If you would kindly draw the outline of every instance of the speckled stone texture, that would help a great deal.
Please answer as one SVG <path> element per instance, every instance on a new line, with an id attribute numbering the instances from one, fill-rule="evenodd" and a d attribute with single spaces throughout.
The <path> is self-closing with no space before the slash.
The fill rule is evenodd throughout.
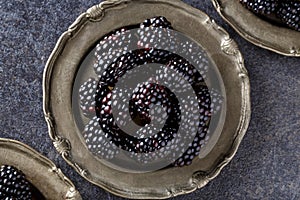
<path id="1" fill-rule="evenodd" d="M 236 40 L 245 59 L 245 64 L 248 70 L 251 81 L 252 115 L 250 126 L 236 156 L 229 165 L 225 167 L 219 176 L 205 187 L 193 193 L 173 198 L 175 200 L 194 200 L 207 199 L 211 200 L 224 199 L 274 199 L 295 200 L 300 199 L 300 96 L 300 58 L 285 57 L 257 47 L 244 40 L 227 24 L 220 18 L 209 0 L 199 1 L 184 0 L 189 4 L 207 13 L 229 32 L 232 38 Z M 60 1 L 54 0 L 10 0 L 6 1 L 0 0 L 0 115 L 1 119 L 0 126 L 0 136 L 18 140 L 31 146 L 55 162 L 69 178 L 73 181 L 85 200 L 98 199 L 121 199 L 91 184 L 83 179 L 69 166 L 63 160 L 57 153 L 49 138 L 42 110 L 42 74 L 46 62 L 59 37 L 76 18 L 80 14 L 99 1 L 94 0 L 86 1 L 64 0 Z"/>

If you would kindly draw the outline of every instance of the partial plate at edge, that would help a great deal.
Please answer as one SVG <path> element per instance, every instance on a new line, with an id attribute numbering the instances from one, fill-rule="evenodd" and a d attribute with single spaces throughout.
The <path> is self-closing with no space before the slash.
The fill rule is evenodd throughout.
<path id="1" fill-rule="evenodd" d="M 260 18 L 256 15 L 247 9 L 237 0 L 212 0 L 215 7 L 218 12 L 222 17 L 225 20 L 244 38 L 250 42 L 260 47 L 267 49 L 283 55 L 300 57 L 300 32 L 287 28 L 278 26 L 271 23 Z"/>
<path id="2" fill-rule="evenodd" d="M 62 173 L 60 169 L 56 167 L 54 163 L 34 150 L 30 147 L 20 142 L 10 139 L 0 138 L 0 165 L 11 165 L 17 168 L 23 172 L 28 180 L 43 194 L 46 199 L 53 200 L 81 200 L 80 194 L 78 192 L 75 188 L 72 182 Z"/>

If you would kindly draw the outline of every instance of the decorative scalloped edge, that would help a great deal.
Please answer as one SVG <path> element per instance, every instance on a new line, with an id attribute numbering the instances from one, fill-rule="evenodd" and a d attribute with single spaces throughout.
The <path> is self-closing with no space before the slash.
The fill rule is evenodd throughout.
<path id="1" fill-rule="evenodd" d="M 143 193 L 131 191 L 129 193 L 118 188 L 108 188 L 106 185 L 90 180 L 88 170 L 82 168 L 75 162 L 72 159 L 70 142 L 66 139 L 61 137 L 56 133 L 54 124 L 55 122 L 50 111 L 50 97 L 46 94 L 50 91 L 49 87 L 51 79 L 51 75 L 56 58 L 60 55 L 69 39 L 77 33 L 82 25 L 88 21 L 101 21 L 105 15 L 105 10 L 111 8 L 117 9 L 126 6 L 130 2 L 138 0 L 108 0 L 92 7 L 78 17 L 74 23 L 69 28 L 59 39 L 53 51 L 50 56 L 45 68 L 43 80 L 43 107 L 46 121 L 48 125 L 49 134 L 56 148 L 66 162 L 70 165 L 84 178 L 92 183 L 101 187 L 116 195 L 126 197 L 131 197 L 128 195 L 136 195 L 135 198 L 158 199 L 163 199 L 193 192 L 198 188 L 204 187 L 208 182 L 216 177 L 220 172 L 231 160 L 235 154 L 249 124 L 250 118 L 250 85 L 246 68 L 244 66 L 244 62 L 241 54 L 235 41 L 233 41 L 225 30 L 219 26 L 205 14 L 207 17 L 207 23 L 211 25 L 220 35 L 222 39 L 220 46 L 223 52 L 229 56 L 234 56 L 238 62 L 240 71 L 239 76 L 243 81 L 243 92 L 242 97 L 244 100 L 242 104 L 243 112 L 236 135 L 231 151 L 225 156 L 223 161 L 219 163 L 215 169 L 209 172 L 196 171 L 191 178 L 190 185 L 185 188 L 183 187 L 178 187 L 166 188 L 167 195 L 158 197 L 149 192 L 150 193 Z M 155 0 L 162 3 L 171 4 L 176 1 L 181 2 L 180 0 Z"/>
<path id="2" fill-rule="evenodd" d="M 242 80 L 243 85 L 242 96 L 243 101 L 242 104 L 242 112 L 241 116 L 243 116 L 240 122 L 237 130 L 235 136 L 231 151 L 224 156 L 224 160 L 222 162 L 218 163 L 216 168 L 209 172 L 205 172 L 201 171 L 195 172 L 192 177 L 192 182 L 199 188 L 203 187 L 218 175 L 221 171 L 232 159 L 236 153 L 240 143 L 245 134 L 250 121 L 250 114 L 251 110 L 249 102 L 250 102 L 250 85 L 248 77 L 248 73 L 244 65 L 244 61 L 242 56 L 235 41 L 231 39 L 228 33 L 221 27 L 216 24 L 215 21 L 209 18 L 206 23 L 210 24 L 213 28 L 213 29 L 219 33 L 222 38 L 220 46 L 222 51 L 226 54 L 230 56 L 234 56 L 238 63 L 238 67 L 240 72 L 239 76 Z"/>
<path id="3" fill-rule="evenodd" d="M 230 20 L 227 19 L 220 4 L 220 0 L 211 0 L 215 8 L 219 14 L 230 26 L 234 28 L 234 30 L 240 34 L 243 38 L 252 43 L 258 46 L 286 56 L 291 56 L 300 57 L 300 47 L 291 46 L 286 49 L 282 50 L 278 49 L 278 47 L 273 47 L 269 45 L 265 44 L 247 33 L 240 30 L 239 29 L 239 28 L 233 25 Z"/>
<path id="4" fill-rule="evenodd" d="M 56 132 L 55 129 L 55 122 L 51 114 L 50 113 L 46 113 L 48 114 L 45 114 L 45 118 L 48 125 L 49 136 L 53 142 L 53 144 L 58 153 L 62 156 L 65 161 L 74 168 L 76 169 L 76 171 L 80 173 L 83 177 L 87 179 L 87 170 L 86 170 L 79 166 L 80 165 L 72 161 L 71 150 L 72 149 L 70 141 L 68 139 L 60 137 Z"/>
<path id="5" fill-rule="evenodd" d="M 52 161 L 47 158 L 43 156 L 35 150 L 27 145 L 18 141 L 10 139 L 0 138 L 0 142 L 5 142 L 18 145 L 23 147 L 24 148 L 29 152 L 34 155 L 38 155 L 39 159 L 46 163 L 48 163 L 47 164 L 49 168 L 49 172 L 53 173 L 54 174 L 66 184 L 69 188 L 69 189 L 66 193 L 64 199 L 69 200 L 81 200 L 81 197 L 79 193 L 76 189 L 74 185 L 69 178 L 66 177 L 63 173 L 60 168 L 57 168 L 57 167 Z"/>
<path id="6" fill-rule="evenodd" d="M 127 6 L 125 5 L 131 1 L 132 0 L 121 0 L 123 1 L 117 0 L 108 0 L 110 1 L 105 1 L 88 9 L 86 13 L 87 13 L 90 20 L 96 21 L 100 21 L 104 16 L 105 10 L 110 9 L 108 8 L 113 8 L 117 6 L 120 8 L 123 8 L 119 6 L 121 5 Z"/>

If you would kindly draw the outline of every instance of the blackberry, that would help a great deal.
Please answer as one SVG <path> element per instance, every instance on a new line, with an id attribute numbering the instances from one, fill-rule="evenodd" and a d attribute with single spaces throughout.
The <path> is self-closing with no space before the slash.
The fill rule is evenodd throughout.
<path id="1" fill-rule="evenodd" d="M 140 28 L 150 27 L 163 28 L 167 28 L 172 29 L 172 25 L 171 24 L 165 17 L 161 16 L 156 16 L 158 17 L 154 17 L 149 19 L 143 20 L 145 21 L 140 24 Z"/>
<path id="2" fill-rule="evenodd" d="M 129 102 L 129 111 L 133 120 L 134 121 L 138 124 L 142 126 L 144 126 L 149 123 L 161 114 L 162 110 L 161 108 L 156 110 L 156 114 L 158 114 L 157 116 L 153 115 L 150 114 L 150 108 L 154 105 L 159 105 L 165 108 L 165 110 L 168 115 L 171 114 L 172 109 L 171 106 L 177 106 L 175 107 L 179 106 L 173 104 L 178 102 L 173 102 L 168 100 L 170 100 L 168 94 L 165 90 L 165 87 L 154 83 L 150 83 L 148 82 L 143 84 L 136 88 L 136 89 L 133 93 L 131 100 Z M 172 93 L 169 95 L 173 95 Z"/>
<path id="3" fill-rule="evenodd" d="M 146 28 L 141 28 L 137 30 L 137 33 L 139 37 L 138 40 L 137 44 L 138 48 L 153 48 L 167 50 L 172 52 L 173 51 L 177 48 L 179 47 L 177 41 L 177 33 L 174 31 L 169 29 L 152 27 L 144 27 Z"/>
<path id="4" fill-rule="evenodd" d="M 170 51 L 174 51 L 178 46 L 177 39 L 176 41 L 177 36 L 176 32 L 171 29 L 173 29 L 170 23 L 163 17 L 156 17 L 154 18 L 145 20 L 145 22 L 141 24 L 139 29 L 137 31 L 138 36 L 138 41 L 137 46 L 140 48 L 153 48 L 166 50 Z"/>
<path id="5" fill-rule="evenodd" d="M 0 199 L 14 199 L 31 200 L 32 198 L 31 188 L 31 184 L 27 181 L 24 174 L 19 170 L 12 166 L 7 165 L 3 165 L 0 169 Z"/>
<path id="6" fill-rule="evenodd" d="M 132 34 L 128 27 L 127 27 L 116 30 L 110 33 L 106 36 L 97 44 L 95 53 L 96 61 L 94 65 L 94 69 L 97 75 L 101 75 L 103 70 L 107 68 L 110 64 L 114 62 L 117 58 L 126 53 L 131 49 L 135 49 L 134 42 L 133 44 L 134 39 Z"/>
<path id="7" fill-rule="evenodd" d="M 177 32 L 174 31 L 169 29 L 158 28 L 154 28 L 146 27 L 147 28 L 139 29 L 137 32 L 139 36 L 139 39 L 137 43 L 138 48 L 153 48 L 167 50 L 173 52 L 177 49 L 179 48 L 179 46 L 176 37 L 177 39 Z"/>
<path id="8" fill-rule="evenodd" d="M 180 56 L 187 59 L 187 61 L 197 69 L 203 78 L 206 78 L 208 72 L 209 66 L 209 62 L 207 58 L 205 56 L 205 52 L 194 42 L 192 42 L 188 40 L 187 41 L 183 40 L 185 41 L 180 41 L 180 47 L 178 51 Z"/>
<path id="9" fill-rule="evenodd" d="M 277 5 L 278 0 L 240 0 L 241 3 L 247 8 L 253 12 L 258 14 L 269 15 L 273 13 L 275 13 Z"/>
<path id="10" fill-rule="evenodd" d="M 156 69 L 156 74 L 155 79 L 162 83 L 168 87 L 173 91 L 176 91 L 177 95 L 178 94 L 184 95 L 182 94 L 185 93 L 189 91 L 190 87 L 189 83 L 186 81 L 184 77 L 177 74 L 178 73 L 173 71 L 176 71 L 172 69 L 164 66 L 161 66 L 157 71 Z"/>
<path id="11" fill-rule="evenodd" d="M 173 57 L 172 57 L 167 65 L 170 68 L 176 71 L 177 71 L 178 74 L 184 77 L 187 82 L 195 89 L 199 88 L 198 87 L 198 85 L 205 85 L 203 86 L 207 85 L 205 84 L 203 76 L 199 73 L 197 69 L 186 60 L 184 58 L 177 55 L 173 55 Z"/>
<path id="12" fill-rule="evenodd" d="M 123 55 L 122 55 L 116 59 L 116 60 L 103 70 L 100 78 L 100 82 L 104 82 L 108 84 L 113 87 L 120 77 L 127 71 L 137 66 L 142 63 L 133 62 L 137 59 L 136 58 L 137 55 L 131 51 L 130 51 Z M 128 64 L 130 63 L 131 65 Z"/>
<path id="13" fill-rule="evenodd" d="M 86 144 L 89 150 L 95 155 L 101 158 L 106 159 L 111 159 L 115 157 L 119 152 L 119 150 L 111 141 L 107 134 L 104 133 L 100 127 L 97 117 L 94 117 L 85 127 L 83 134 Z"/>
<path id="14" fill-rule="evenodd" d="M 97 87 L 97 82 L 95 79 L 91 78 L 90 78 L 85 82 L 83 83 L 79 89 L 80 107 L 84 115 L 89 117 L 90 116 L 95 116 L 95 99 Z"/>
<path id="15" fill-rule="evenodd" d="M 192 142 L 193 143 L 190 143 L 188 148 L 173 164 L 174 166 L 181 167 L 185 166 L 190 165 L 195 157 L 199 155 L 202 144 L 206 143 L 205 142 L 205 136 L 208 131 L 208 126 L 204 126 L 206 127 L 199 127 L 198 131 L 195 137 Z"/>
<path id="16" fill-rule="evenodd" d="M 300 1 L 296 0 L 293 0 L 289 1 L 279 1 L 279 7 L 276 14 L 277 14 L 277 17 L 281 19 L 283 23 L 287 25 L 289 27 L 297 31 L 300 31 Z"/>

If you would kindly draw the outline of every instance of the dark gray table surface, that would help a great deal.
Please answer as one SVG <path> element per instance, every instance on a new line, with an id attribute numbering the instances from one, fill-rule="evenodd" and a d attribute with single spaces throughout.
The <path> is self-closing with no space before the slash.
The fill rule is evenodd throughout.
<path id="1" fill-rule="evenodd" d="M 186 0 L 187 3 L 207 13 L 229 32 L 232 38 L 236 40 L 244 57 L 246 66 L 249 72 L 251 87 L 252 116 L 249 128 L 234 159 L 224 169 L 219 176 L 205 187 L 190 194 L 177 197 L 173 200 L 206 199 L 278 199 L 295 200 L 300 199 L 300 94 L 300 58 L 285 57 L 255 46 L 241 38 L 231 27 L 220 18 L 209 0 Z M 29 1 L 21 0 L 0 0 L 0 119 L 0 137 L 16 139 L 29 145 L 55 162 L 74 183 L 84 199 L 121 199 L 91 184 L 79 176 L 56 152 L 48 135 L 47 129 L 42 110 L 42 74 L 47 60 L 59 37 L 77 17 L 81 13 L 87 10 L 91 6 L 100 2 L 96 0 L 84 1 L 64 0 L 60 1 L 52 0 L 33 0 Z"/>

